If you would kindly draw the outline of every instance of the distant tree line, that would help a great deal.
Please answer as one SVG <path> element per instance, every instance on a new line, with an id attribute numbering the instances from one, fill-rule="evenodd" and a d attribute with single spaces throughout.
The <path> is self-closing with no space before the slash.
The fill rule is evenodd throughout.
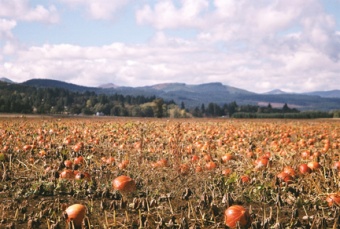
<path id="1" fill-rule="evenodd" d="M 163 99 L 153 96 L 149 97 L 139 96 L 125 96 L 118 94 L 109 95 L 103 94 L 98 95 L 93 92 L 86 92 L 82 93 L 78 92 L 72 92 L 68 90 L 60 88 L 39 88 L 15 84 L 0 83 L 0 112 L 4 113 L 45 114 L 67 114 L 100 115 L 123 116 L 146 117 L 166 117 L 169 109 L 176 105 L 173 101 L 164 101 Z"/>
<path id="2" fill-rule="evenodd" d="M 266 107 L 255 105 L 241 105 L 239 106 L 235 101 L 228 104 L 225 104 L 221 106 L 215 103 L 209 103 L 206 107 L 204 103 L 203 105 L 202 103 L 201 107 L 196 107 L 190 110 L 190 112 L 193 116 L 198 117 L 208 117 L 225 116 L 232 117 L 239 113 L 249 113 L 256 114 L 254 113 L 262 114 L 285 113 L 299 113 L 300 111 L 295 108 L 289 108 L 287 104 L 284 104 L 282 108 L 273 108 L 271 104 L 269 103 Z"/>
<path id="3" fill-rule="evenodd" d="M 252 113 L 238 112 L 233 115 L 234 118 L 256 118 L 269 119 L 273 118 L 278 119 L 305 119 L 324 118 L 332 118 L 333 114 L 328 112 L 314 111 L 304 111 L 306 112 L 294 113 Z"/>
<path id="4" fill-rule="evenodd" d="M 340 112 L 334 113 L 318 111 L 309 111 L 301 112 L 295 108 L 291 108 L 285 103 L 282 108 L 273 108 L 270 102 L 267 106 L 249 105 L 241 105 L 239 106 L 236 102 L 232 102 L 221 106 L 215 103 L 209 103 L 207 107 L 203 104 L 199 107 L 192 108 L 188 111 L 195 117 L 221 117 L 244 118 L 285 118 L 294 119 L 325 118 L 330 118 L 336 115 L 340 116 Z M 184 107 L 183 103 L 181 107 Z"/>
<path id="5" fill-rule="evenodd" d="M 45 87 L 45 88 L 0 82 L 0 113 L 44 114 L 84 115 L 128 116 L 131 117 L 156 117 L 160 118 L 165 117 L 177 118 L 196 117 L 220 117 L 243 118 L 319 118 L 340 117 L 340 110 L 331 113 L 318 111 L 301 112 L 295 108 L 291 108 L 285 103 L 282 108 L 274 108 L 270 103 L 266 106 L 250 105 L 239 105 L 235 102 L 222 105 L 215 103 L 203 104 L 193 108 L 186 108 L 184 101 L 178 107 L 174 101 L 165 101 L 161 98 L 140 96 L 134 96 L 117 94 L 109 95 L 86 91 L 84 92 L 73 92 L 69 90 L 61 88 Z"/>

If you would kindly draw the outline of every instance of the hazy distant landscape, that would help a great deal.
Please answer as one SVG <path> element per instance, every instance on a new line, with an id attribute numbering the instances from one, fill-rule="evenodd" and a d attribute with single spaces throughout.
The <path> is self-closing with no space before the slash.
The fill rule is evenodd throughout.
<path id="1" fill-rule="evenodd" d="M 119 116 L 132 117 L 168 117 L 177 118 L 200 117 L 223 117 L 246 118 L 321 118 L 338 117 L 340 112 L 340 100 L 336 91 L 328 92 L 313 92 L 304 94 L 288 93 L 278 90 L 262 94 L 256 93 L 222 84 L 217 82 L 195 85 L 190 85 L 182 83 L 167 83 L 141 87 L 126 87 L 113 84 L 90 87 L 72 84 L 61 81 L 45 79 L 33 79 L 21 83 L 17 83 L 5 78 L 0 82 L 0 113 L 44 114 L 77 115 Z"/>
<path id="2" fill-rule="evenodd" d="M 139 87 L 129 87 L 119 86 L 112 84 L 110 88 L 104 85 L 100 86 L 87 87 L 79 85 L 71 84 L 60 81 L 44 79 L 34 79 L 21 83 L 24 85 L 39 87 L 57 87 L 67 89 L 71 91 L 78 92 L 92 91 L 98 94 L 117 94 L 136 96 L 140 95 L 145 96 L 154 96 L 162 98 L 166 100 L 173 100 L 178 105 L 183 102 L 186 107 L 190 107 L 201 106 L 201 104 L 215 103 L 221 105 L 227 103 L 236 102 L 239 104 L 246 104 L 266 106 L 269 103 L 276 107 L 281 107 L 286 103 L 291 107 L 301 110 L 320 110 L 327 111 L 336 109 L 340 109 L 340 90 L 324 91 L 319 91 L 304 93 L 287 93 L 282 91 L 274 90 L 270 92 L 262 94 L 252 92 L 242 89 L 228 86 L 218 82 L 212 83 L 194 85 L 190 85 L 182 83 L 168 83 Z"/>

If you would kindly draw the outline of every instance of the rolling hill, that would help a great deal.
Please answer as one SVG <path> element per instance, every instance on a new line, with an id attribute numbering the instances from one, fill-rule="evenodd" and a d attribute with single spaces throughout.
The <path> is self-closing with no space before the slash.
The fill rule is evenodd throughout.
<path id="1" fill-rule="evenodd" d="M 14 83 L 14 82 L 7 78 L 3 77 L 1 77 L 0 80 L 2 82 L 10 83 Z"/>
<path id="2" fill-rule="evenodd" d="M 338 90 L 325 92 L 313 92 L 301 94 L 295 93 L 288 93 L 277 90 L 264 94 L 260 94 L 222 84 L 218 82 L 194 85 L 182 83 L 167 83 L 141 87 L 128 87 L 113 85 L 115 86 L 88 87 L 77 85 L 55 80 L 43 79 L 32 79 L 20 84 L 29 86 L 40 87 L 58 87 L 78 92 L 92 91 L 99 94 L 118 94 L 135 96 L 139 95 L 148 96 L 155 96 L 160 97 L 166 100 L 172 100 L 179 104 L 184 103 L 188 108 L 210 103 L 215 103 L 221 105 L 236 101 L 237 104 L 244 105 L 248 104 L 255 105 L 264 105 L 269 103 L 274 104 L 279 107 L 286 103 L 291 107 L 301 110 L 321 110 L 326 111 L 340 109 L 340 94 Z"/>
<path id="3" fill-rule="evenodd" d="M 306 93 L 304 94 L 308 95 L 315 95 L 326 98 L 340 98 L 340 90 L 332 90 L 330 91 L 318 91 Z"/>

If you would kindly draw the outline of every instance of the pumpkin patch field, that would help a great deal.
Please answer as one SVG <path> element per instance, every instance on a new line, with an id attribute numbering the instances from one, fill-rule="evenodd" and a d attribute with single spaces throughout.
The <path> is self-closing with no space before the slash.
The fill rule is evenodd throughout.
<path id="1" fill-rule="evenodd" d="M 100 117 L 0 117 L 0 228 L 179 228 L 183 229 L 206 228 L 340 228 L 340 121 L 335 119 L 323 120 L 250 120 L 224 119 L 132 119 Z"/>

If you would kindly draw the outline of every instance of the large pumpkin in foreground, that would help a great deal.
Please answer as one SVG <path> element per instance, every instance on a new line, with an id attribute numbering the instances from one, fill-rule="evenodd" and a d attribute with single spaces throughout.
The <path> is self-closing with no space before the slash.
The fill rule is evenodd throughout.
<path id="1" fill-rule="evenodd" d="M 82 223 L 84 219 L 86 211 L 86 207 L 84 205 L 80 204 L 74 204 L 70 206 L 65 210 L 67 214 L 68 218 L 67 217 L 67 222 L 70 222 L 72 219 L 75 228 L 80 228 L 82 227 Z"/>
<path id="2" fill-rule="evenodd" d="M 233 205 L 231 206 L 225 210 L 224 214 L 225 224 L 227 226 L 230 228 L 236 228 L 238 224 L 241 228 L 247 228 L 250 226 L 251 222 L 250 214 L 249 213 L 243 206 L 239 205 Z"/>
<path id="3" fill-rule="evenodd" d="M 136 185 L 135 181 L 131 178 L 127 176 L 123 175 L 121 175 L 113 180 L 112 184 L 114 189 L 120 191 L 123 195 L 127 194 L 136 190 Z"/>

